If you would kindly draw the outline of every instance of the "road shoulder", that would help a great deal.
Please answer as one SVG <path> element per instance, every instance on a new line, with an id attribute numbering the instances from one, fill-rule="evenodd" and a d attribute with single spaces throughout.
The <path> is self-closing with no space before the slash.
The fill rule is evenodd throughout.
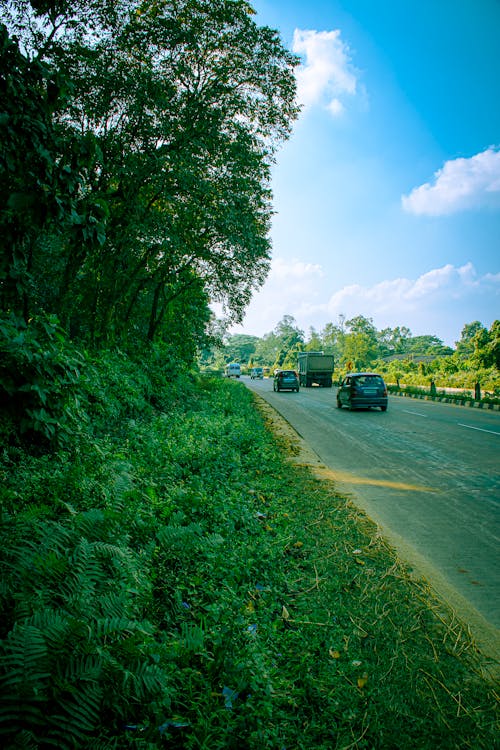
<path id="1" fill-rule="evenodd" d="M 396 552 L 399 558 L 410 566 L 412 577 L 416 583 L 420 581 L 431 588 L 437 598 L 444 602 L 453 612 L 452 620 L 456 618 L 468 631 L 482 653 L 493 661 L 489 675 L 494 680 L 500 678 L 500 632 L 480 614 L 469 602 L 447 583 L 443 576 L 426 559 L 407 544 L 403 538 L 381 525 L 377 519 L 367 513 L 352 488 L 336 479 L 335 472 L 324 464 L 316 453 L 282 415 L 277 412 L 269 403 L 254 391 L 255 402 L 268 428 L 272 432 L 292 463 L 310 468 L 315 477 L 325 482 L 332 483 L 335 491 L 345 494 L 377 527 L 383 536 Z"/>

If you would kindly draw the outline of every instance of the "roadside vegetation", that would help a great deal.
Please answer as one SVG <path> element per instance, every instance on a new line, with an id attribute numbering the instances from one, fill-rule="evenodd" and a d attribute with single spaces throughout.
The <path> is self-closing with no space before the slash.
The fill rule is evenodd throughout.
<path id="1" fill-rule="evenodd" d="M 166 380 L 161 360 L 139 363 L 111 353 L 99 362 L 81 362 L 78 384 L 69 389 L 80 410 L 79 424 L 55 451 L 17 445 L 4 446 L 0 467 L 2 511 L 1 666 L 0 734 L 3 747 L 182 748 L 385 748 L 494 748 L 498 706 L 487 659 L 478 651 L 462 621 L 435 599 L 425 583 L 413 579 L 367 518 L 329 484 L 316 479 L 308 468 L 287 460 L 298 448 L 291 439 L 272 435 L 250 392 L 240 383 L 188 374 Z"/>

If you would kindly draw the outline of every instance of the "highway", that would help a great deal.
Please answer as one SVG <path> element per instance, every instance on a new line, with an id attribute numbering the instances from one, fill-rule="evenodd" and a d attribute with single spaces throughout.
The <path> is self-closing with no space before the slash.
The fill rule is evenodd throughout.
<path id="1" fill-rule="evenodd" d="M 242 378 L 243 382 L 267 401 L 286 419 L 331 471 L 338 491 L 346 494 L 374 520 L 402 557 L 430 581 L 436 590 L 474 627 L 474 620 L 492 629 L 494 639 L 500 627 L 500 412 L 481 410 L 435 402 L 390 396 L 388 410 L 384 413 L 377 409 L 359 411 L 339 410 L 336 404 L 336 388 L 302 388 L 299 393 L 287 392 L 274 393 L 271 379 L 253 380 Z"/>

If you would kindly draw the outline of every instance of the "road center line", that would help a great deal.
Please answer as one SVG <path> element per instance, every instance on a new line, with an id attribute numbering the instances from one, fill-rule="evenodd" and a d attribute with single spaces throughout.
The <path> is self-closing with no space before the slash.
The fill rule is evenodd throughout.
<path id="1" fill-rule="evenodd" d="M 491 430 L 476 427 L 469 425 L 458 423 L 458 426 L 461 426 L 466 428 L 484 432 L 500 436 L 500 432 L 498 432 Z"/>
<path id="2" fill-rule="evenodd" d="M 403 410 L 403 412 L 408 414 L 415 415 L 425 418 L 428 418 L 428 415 L 412 411 Z"/>

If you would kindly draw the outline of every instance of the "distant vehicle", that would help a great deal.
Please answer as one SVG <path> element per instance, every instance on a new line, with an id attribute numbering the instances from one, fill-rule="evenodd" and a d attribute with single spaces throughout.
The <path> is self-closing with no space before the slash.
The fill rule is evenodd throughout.
<path id="1" fill-rule="evenodd" d="M 273 385 L 273 391 L 289 390 L 299 392 L 299 380 L 298 373 L 293 370 L 275 370 Z"/>
<path id="2" fill-rule="evenodd" d="M 334 359 L 333 355 L 326 355 L 322 352 L 299 352 L 298 357 L 298 365 L 300 385 L 310 387 L 314 384 L 325 387 L 332 387 L 332 377 L 334 370 Z"/>
<path id="3" fill-rule="evenodd" d="M 383 379 L 378 373 L 349 373 L 345 376 L 340 385 L 337 392 L 337 404 L 338 408 L 346 406 L 351 410 L 361 408 L 379 407 L 382 411 L 386 412 L 388 403 L 387 388 Z"/>
<path id="4" fill-rule="evenodd" d="M 251 369 L 251 379 L 263 379 L 264 372 L 262 367 L 255 367 Z"/>
<path id="5" fill-rule="evenodd" d="M 225 376 L 229 378 L 233 377 L 240 378 L 241 374 L 241 368 L 239 363 L 230 363 L 226 365 L 225 372 Z"/>

